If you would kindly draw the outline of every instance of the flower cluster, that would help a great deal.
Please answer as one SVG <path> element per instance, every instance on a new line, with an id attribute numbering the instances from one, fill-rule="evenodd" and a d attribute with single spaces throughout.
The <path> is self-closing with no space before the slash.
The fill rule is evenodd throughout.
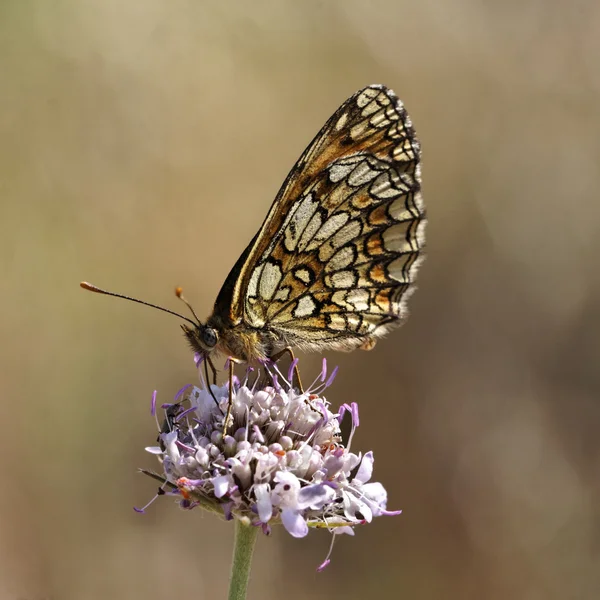
<path id="1" fill-rule="evenodd" d="M 386 510 L 387 494 L 382 484 L 370 481 L 374 461 L 372 451 L 362 455 L 350 451 L 353 435 L 359 424 L 357 403 L 343 404 L 337 413 L 332 413 L 329 404 L 321 395 L 334 379 L 336 372 L 327 377 L 326 361 L 323 361 L 323 371 L 305 393 L 299 393 L 292 385 L 294 361 L 286 379 L 273 363 L 265 363 L 263 374 L 254 374 L 251 368 L 242 382 L 234 379 L 230 420 L 224 436 L 224 419 L 230 399 L 229 386 L 207 386 L 205 382 L 199 387 L 189 385 L 178 392 L 173 403 L 163 405 L 164 421 L 159 427 L 158 446 L 148 447 L 149 452 L 158 456 L 164 471 L 162 475 L 145 472 L 164 482 L 158 494 L 177 495 L 181 507 L 188 509 L 200 506 L 229 518 L 242 519 L 269 534 L 271 523 L 280 522 L 293 537 L 306 537 L 310 527 L 327 529 L 334 534 L 354 534 L 353 526 L 370 522 L 375 516 L 400 514 Z M 351 430 L 346 443 L 342 442 L 340 423 L 347 412 L 351 419 Z M 152 411 L 156 415 L 156 391 L 153 396 Z M 329 564 L 329 554 L 319 570 Z"/>

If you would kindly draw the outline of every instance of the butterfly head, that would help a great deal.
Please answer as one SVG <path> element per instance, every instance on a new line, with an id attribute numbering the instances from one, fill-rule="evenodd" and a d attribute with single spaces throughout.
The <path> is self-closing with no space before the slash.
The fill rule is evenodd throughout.
<path id="1" fill-rule="evenodd" d="M 181 326 L 190 345 L 194 351 L 204 356 L 209 355 L 216 347 L 219 338 L 217 330 L 209 326 L 200 323 L 192 327 L 185 325 Z"/>

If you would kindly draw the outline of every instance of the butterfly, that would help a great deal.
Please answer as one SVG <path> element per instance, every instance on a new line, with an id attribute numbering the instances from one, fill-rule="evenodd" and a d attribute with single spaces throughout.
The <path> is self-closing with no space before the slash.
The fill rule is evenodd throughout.
<path id="1" fill-rule="evenodd" d="M 357 92 L 339 107 L 308 146 L 287 177 L 258 232 L 234 265 L 217 297 L 213 311 L 206 322 L 186 320 L 192 325 L 181 325 L 192 350 L 208 360 L 215 351 L 243 362 L 271 358 L 286 348 L 298 348 L 305 351 L 371 349 L 377 340 L 402 322 L 407 315 L 406 302 L 413 290 L 418 267 L 423 258 L 425 218 L 420 179 L 420 146 L 406 111 L 394 92 L 381 85 L 371 85 Z M 81 283 L 86 289 L 108 293 L 90 284 Z"/>

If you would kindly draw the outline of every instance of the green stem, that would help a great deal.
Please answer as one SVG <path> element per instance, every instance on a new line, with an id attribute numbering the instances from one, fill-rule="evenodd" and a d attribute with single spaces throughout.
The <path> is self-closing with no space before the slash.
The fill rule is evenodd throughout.
<path id="1" fill-rule="evenodd" d="M 235 519 L 235 529 L 233 557 L 230 578 L 230 584 L 228 600 L 245 600 L 247 592 L 253 552 L 258 531 L 258 528 L 251 525 L 245 525 L 239 519 Z"/>

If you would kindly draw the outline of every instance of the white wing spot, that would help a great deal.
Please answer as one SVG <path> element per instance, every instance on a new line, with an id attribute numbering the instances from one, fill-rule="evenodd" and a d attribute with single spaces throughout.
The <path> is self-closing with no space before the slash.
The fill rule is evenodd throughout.
<path id="1" fill-rule="evenodd" d="M 361 226 L 359 221 L 353 220 L 340 229 L 332 238 L 332 246 L 335 248 L 339 248 L 360 235 L 361 230 Z"/>
<path id="2" fill-rule="evenodd" d="M 352 271 L 340 271 L 335 273 L 330 276 L 326 276 L 325 280 L 326 284 L 330 287 L 341 289 L 348 289 L 354 287 L 356 280 L 356 274 Z"/>
<path id="3" fill-rule="evenodd" d="M 348 303 L 352 304 L 357 311 L 367 311 L 369 308 L 369 292 L 364 289 L 353 289 L 349 291 L 348 290 L 346 299 Z"/>
<path id="4" fill-rule="evenodd" d="M 261 297 L 266 300 L 270 300 L 273 296 L 282 278 L 282 273 L 279 266 L 270 262 L 265 262 L 259 284 L 259 292 Z"/>
<path id="5" fill-rule="evenodd" d="M 305 268 L 299 268 L 294 271 L 294 276 L 298 279 L 304 283 L 308 285 L 310 283 L 311 279 L 311 273 Z"/>
<path id="6" fill-rule="evenodd" d="M 290 252 L 294 251 L 311 218 L 318 207 L 318 202 L 312 200 L 312 192 L 302 200 L 287 226 L 284 233 L 284 244 L 286 249 Z"/>
<path id="7" fill-rule="evenodd" d="M 343 308 L 348 308 L 348 305 L 346 301 L 346 297 L 349 292 L 342 290 L 337 290 L 332 294 L 331 298 L 332 302 Z"/>
<path id="8" fill-rule="evenodd" d="M 386 250 L 393 252 L 410 252 L 412 249 L 408 240 L 407 241 L 407 236 L 411 223 L 410 221 L 405 221 L 391 226 L 383 232 L 382 236 L 384 244 Z"/>
<path id="9" fill-rule="evenodd" d="M 332 183 L 337 183 L 345 178 L 349 173 L 353 171 L 357 164 L 361 162 L 364 158 L 360 155 L 356 155 L 338 161 L 329 167 L 329 178 Z"/>
<path id="10" fill-rule="evenodd" d="M 408 187 L 404 184 L 397 173 L 392 170 L 380 174 L 373 183 L 370 189 L 371 194 L 372 194 L 378 198 L 386 199 L 387 198 L 393 198 L 408 191 Z"/>
<path id="11" fill-rule="evenodd" d="M 348 178 L 348 184 L 354 187 L 359 187 L 368 183 L 376 177 L 380 172 L 372 169 L 366 160 L 363 160 L 352 172 Z"/>
<path id="12" fill-rule="evenodd" d="M 334 313 L 328 316 L 329 320 L 328 327 L 336 331 L 343 331 L 347 329 L 345 318 L 341 315 Z"/>
<path id="13" fill-rule="evenodd" d="M 356 101 L 357 105 L 361 108 L 365 107 L 374 98 L 381 94 L 381 90 L 374 88 L 367 88 L 357 97 Z"/>
<path id="14" fill-rule="evenodd" d="M 316 309 L 316 305 L 314 301 L 311 296 L 303 296 L 298 302 L 293 314 L 294 318 L 301 318 L 305 317 L 310 316 L 314 313 Z"/>
<path id="15" fill-rule="evenodd" d="M 410 283 L 410 273 L 411 269 L 409 268 L 407 273 L 406 267 L 408 263 L 411 259 L 413 255 L 409 254 L 406 254 L 399 257 L 390 263 L 388 267 L 388 272 L 390 277 L 397 281 L 404 283 Z"/>
<path id="16" fill-rule="evenodd" d="M 260 267 L 254 269 L 250 278 L 248 286 L 247 295 L 250 297 L 256 297 L 258 292 L 258 282 L 261 270 Z"/>
<path id="17" fill-rule="evenodd" d="M 401 221 L 412 220 L 415 216 L 407 207 L 406 201 L 406 197 L 402 197 L 394 200 L 389 207 L 388 210 L 389 215 L 396 221 Z"/>
<path id="18" fill-rule="evenodd" d="M 344 113 L 338 120 L 335 126 L 336 131 L 339 131 L 343 129 L 348 119 L 348 113 Z"/>
<path id="19" fill-rule="evenodd" d="M 277 292 L 274 297 L 274 300 L 282 302 L 286 302 L 288 299 L 290 294 L 291 288 L 287 286 L 286 287 L 280 288 Z"/>
<path id="20" fill-rule="evenodd" d="M 309 250 L 313 247 L 317 246 L 325 240 L 328 239 L 332 236 L 348 221 L 349 217 L 348 213 L 343 212 L 341 213 L 336 213 L 326 220 L 314 236 L 313 241 L 309 246 Z"/>
<path id="21" fill-rule="evenodd" d="M 339 270 L 348 267 L 354 260 L 355 251 L 354 246 L 347 246 L 338 251 L 329 261 L 325 266 L 325 270 L 328 272 Z"/>
<path id="22" fill-rule="evenodd" d="M 322 217 L 320 213 L 315 213 L 306 227 L 298 243 L 297 247 L 300 252 L 304 251 L 307 245 L 322 225 Z"/>

